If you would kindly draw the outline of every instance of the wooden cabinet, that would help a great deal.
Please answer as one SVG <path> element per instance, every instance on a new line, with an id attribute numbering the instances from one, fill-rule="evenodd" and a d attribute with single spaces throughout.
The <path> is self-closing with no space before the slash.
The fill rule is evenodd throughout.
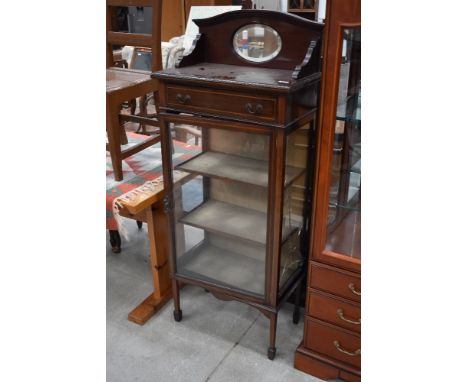
<path id="1" fill-rule="evenodd" d="M 360 272 L 361 265 L 360 224 L 361 176 L 360 53 L 361 46 L 360 21 L 360 0 L 328 0 L 327 5 L 320 117 L 317 150 L 316 173 L 308 273 L 306 310 L 303 340 L 295 354 L 295 367 L 322 379 L 340 378 L 351 382 L 360 380 L 361 347 L 360 342 L 361 323 L 360 310 L 361 293 Z"/>
<path id="2" fill-rule="evenodd" d="M 164 176 L 167 210 L 171 224 L 171 267 L 175 320 L 180 321 L 182 317 L 179 295 L 181 284 L 200 286 L 222 300 L 235 300 L 248 304 L 262 312 L 270 321 L 268 357 L 274 359 L 276 352 L 276 330 L 277 314 L 282 304 L 296 290 L 298 296 L 305 277 L 309 230 L 310 200 L 320 78 L 320 47 L 323 25 L 280 12 L 256 10 L 246 10 L 225 13 L 211 18 L 195 20 L 200 29 L 190 54 L 183 57 L 176 67 L 155 73 L 160 85 L 160 113 Z M 180 124 L 190 125 L 194 136 L 185 143 L 196 147 L 197 155 L 188 159 L 171 155 L 171 137 Z M 174 170 L 188 173 L 187 183 L 173 187 Z M 292 321 L 299 322 L 298 297 Z"/>
<path id="3" fill-rule="evenodd" d="M 316 0 L 288 0 L 288 12 L 303 17 L 313 20 L 317 11 Z"/>

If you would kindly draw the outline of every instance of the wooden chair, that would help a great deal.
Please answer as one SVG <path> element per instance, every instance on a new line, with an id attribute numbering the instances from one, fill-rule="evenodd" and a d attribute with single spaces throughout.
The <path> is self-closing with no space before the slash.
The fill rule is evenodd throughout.
<path id="1" fill-rule="evenodd" d="M 106 127 L 108 139 L 107 149 L 110 153 L 115 178 L 118 182 L 123 179 L 122 160 L 160 141 L 160 135 L 152 136 L 138 145 L 122 150 L 121 145 L 128 143 L 124 127 L 124 122 L 132 122 L 159 127 L 159 121 L 142 115 L 127 115 L 120 112 L 122 103 L 131 101 L 140 97 L 144 97 L 149 93 L 153 93 L 156 109 L 158 113 L 157 99 L 158 81 L 150 77 L 150 73 L 144 71 L 127 69 L 115 67 L 112 45 L 127 45 L 141 47 L 148 47 L 152 49 L 152 72 L 162 70 L 161 43 L 161 26 L 162 0 L 106 0 L 106 36 L 107 40 L 106 55 Z M 152 34 L 138 34 L 119 32 L 115 31 L 116 27 L 115 12 L 113 12 L 117 6 L 139 6 L 152 7 Z"/>

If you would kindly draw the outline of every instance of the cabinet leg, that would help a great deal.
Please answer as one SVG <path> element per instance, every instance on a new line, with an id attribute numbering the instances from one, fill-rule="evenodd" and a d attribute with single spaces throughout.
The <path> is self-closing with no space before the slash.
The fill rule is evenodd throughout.
<path id="1" fill-rule="evenodd" d="M 293 322 L 294 324 L 298 324 L 300 317 L 300 306 L 299 308 L 300 302 L 301 293 L 302 287 L 301 289 L 302 283 L 301 281 L 296 288 L 295 293 L 295 302 L 293 316 Z"/>
<path id="2" fill-rule="evenodd" d="M 180 308 L 180 288 L 177 281 L 176 280 L 172 280 L 173 297 L 174 305 L 174 313 L 173 311 L 175 321 L 179 323 L 182 319 L 182 311 Z"/>
<path id="3" fill-rule="evenodd" d="M 276 351 L 275 343 L 276 339 L 277 319 L 277 313 L 275 313 L 271 315 L 270 320 L 270 344 L 268 350 L 268 358 L 271 360 L 275 359 Z"/>

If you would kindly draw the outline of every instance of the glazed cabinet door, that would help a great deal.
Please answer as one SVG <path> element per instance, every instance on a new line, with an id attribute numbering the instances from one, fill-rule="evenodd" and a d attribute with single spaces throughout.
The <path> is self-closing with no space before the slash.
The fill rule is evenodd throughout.
<path id="1" fill-rule="evenodd" d="M 324 79 L 322 93 L 321 123 L 318 170 L 318 184 L 316 204 L 314 236 L 312 253 L 314 259 L 333 265 L 355 271 L 360 271 L 361 246 L 361 46 L 360 7 L 353 8 L 353 3 L 349 1 L 346 18 L 341 15 L 331 15 L 324 60 Z"/>
<path id="2" fill-rule="evenodd" d="M 310 192 L 311 163 L 315 153 L 313 144 L 315 119 L 289 133 L 285 140 L 285 181 L 283 185 L 282 228 L 283 238 L 280 249 L 279 284 L 280 295 L 287 289 L 288 283 L 293 281 L 303 268 L 305 259 L 307 258 L 308 239 L 308 216 L 310 209 L 310 201 L 307 197 Z"/>
<path id="3" fill-rule="evenodd" d="M 227 291 L 248 295 L 261 301 L 265 300 L 267 277 L 268 229 L 269 171 L 271 135 L 267 129 L 262 132 L 243 131 L 213 127 L 199 127 L 191 125 L 175 125 L 173 129 L 174 139 L 173 144 L 190 148 L 195 154 L 188 159 L 173 157 L 174 170 L 190 174 L 187 182 L 173 190 L 176 249 L 175 266 L 177 275 L 216 286 Z"/>

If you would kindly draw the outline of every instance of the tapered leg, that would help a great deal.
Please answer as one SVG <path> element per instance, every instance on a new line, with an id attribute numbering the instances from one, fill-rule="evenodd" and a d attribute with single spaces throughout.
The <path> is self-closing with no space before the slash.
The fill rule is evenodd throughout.
<path id="1" fill-rule="evenodd" d="M 121 145 L 125 145 L 128 144 L 128 140 L 125 128 L 125 122 L 121 121 L 119 117 L 119 125 L 120 139 L 120 143 Z M 120 113 L 121 106 L 119 109 L 119 115 Z"/>
<path id="2" fill-rule="evenodd" d="M 140 116 L 145 117 L 147 117 L 148 113 L 147 112 L 147 96 L 145 95 L 141 97 L 140 98 Z M 146 125 L 142 123 L 142 125 L 141 123 L 138 130 L 142 129 L 141 130 L 141 131 L 143 134 L 147 134 L 146 127 Z"/>
<path id="3" fill-rule="evenodd" d="M 295 293 L 295 303 L 293 315 L 293 322 L 294 324 L 298 324 L 300 317 L 300 307 L 299 309 L 300 302 L 302 281 L 301 281 L 296 288 Z"/>
<path id="4" fill-rule="evenodd" d="M 276 339 L 277 319 L 277 313 L 272 313 L 270 319 L 270 344 L 268 350 L 268 358 L 271 360 L 275 359 L 276 351 L 275 343 Z"/>
<path id="5" fill-rule="evenodd" d="M 122 160 L 120 142 L 120 136 L 119 132 L 120 128 L 119 115 L 118 117 L 120 105 L 115 105 L 109 97 L 106 101 L 106 127 L 108 138 L 109 143 L 108 147 L 110 154 L 114 173 L 114 177 L 116 181 L 121 181 L 123 178 L 122 164 Z"/>
<path id="6" fill-rule="evenodd" d="M 136 221 L 138 229 L 142 229 L 143 223 L 142 221 L 137 221 L 139 220 Z"/>
<path id="7" fill-rule="evenodd" d="M 121 251 L 121 240 L 119 232 L 116 230 L 109 230 L 110 242 L 112 248 L 112 252 L 115 253 L 120 253 Z"/>
<path id="8" fill-rule="evenodd" d="M 179 294 L 180 288 L 178 283 L 174 278 L 172 281 L 173 296 L 174 306 L 174 317 L 175 321 L 180 322 L 182 319 L 182 311 L 180 308 L 180 292 Z"/>

